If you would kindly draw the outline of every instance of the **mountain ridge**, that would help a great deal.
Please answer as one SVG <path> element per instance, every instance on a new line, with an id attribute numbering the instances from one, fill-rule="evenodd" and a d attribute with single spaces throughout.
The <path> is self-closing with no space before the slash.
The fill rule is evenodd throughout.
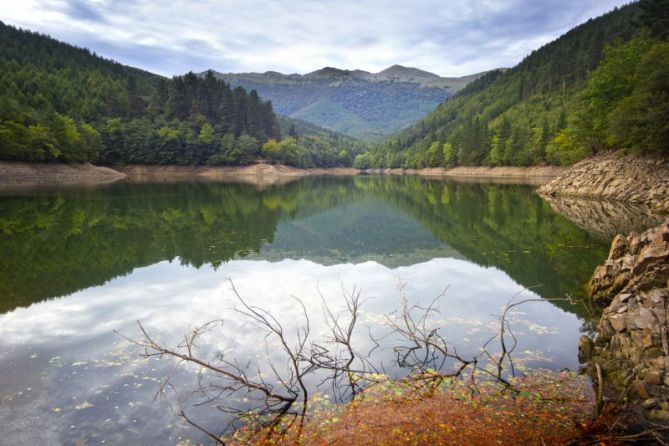
<path id="1" fill-rule="evenodd" d="M 399 64 L 395 64 L 377 72 L 372 72 L 360 69 L 349 70 L 331 66 L 327 66 L 307 73 L 284 73 L 274 70 L 270 70 L 263 72 L 224 72 L 213 69 L 207 69 L 197 74 L 203 77 L 207 72 L 211 72 L 218 77 L 231 78 L 265 79 L 280 80 L 307 80 L 344 77 L 351 79 L 375 82 L 382 82 L 387 81 L 417 83 L 423 86 L 439 86 L 445 88 L 449 88 L 455 93 L 472 81 L 493 70 L 489 70 L 462 76 L 442 76 L 428 71 L 413 67 L 408 67 Z M 496 68 L 500 70 L 505 70 L 505 68 Z"/>
<path id="2" fill-rule="evenodd" d="M 248 90 L 256 90 L 261 97 L 272 102 L 279 114 L 298 119 L 363 140 L 380 140 L 416 122 L 453 94 L 486 73 L 481 73 L 460 77 L 444 77 L 417 68 L 393 65 L 376 73 L 358 69 L 350 70 L 329 66 L 304 74 L 286 74 L 275 71 L 236 73 L 224 73 L 213 70 L 204 71 L 198 75 L 203 76 L 210 72 L 217 78 L 225 81 L 233 87 L 240 86 Z"/>

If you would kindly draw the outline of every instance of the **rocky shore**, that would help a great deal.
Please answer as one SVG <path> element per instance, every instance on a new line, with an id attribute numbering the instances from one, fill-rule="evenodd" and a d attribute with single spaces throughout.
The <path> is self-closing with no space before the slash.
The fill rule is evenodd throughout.
<path id="1" fill-rule="evenodd" d="M 579 162 L 561 175 L 539 188 L 538 192 L 545 196 L 563 196 L 600 199 L 644 204 L 656 213 L 669 214 L 669 160 L 658 158 L 627 155 L 622 152 L 606 152 Z"/>
<path id="2" fill-rule="evenodd" d="M 367 169 L 363 172 L 369 174 L 394 175 L 417 175 L 429 177 L 452 177 L 456 178 L 460 177 L 477 178 L 517 178 L 521 179 L 526 178 L 537 179 L 542 184 L 564 173 L 567 169 L 556 166 L 503 167 L 464 166 L 450 168 L 440 167 L 417 169 L 392 168 L 380 169 L 382 168 Z"/>
<path id="3" fill-rule="evenodd" d="M 619 235 L 614 239 L 609 256 L 605 263 L 597 268 L 587 287 L 591 296 L 596 303 L 606 306 L 598 323 L 598 337 L 593 344 L 583 337 L 581 344 L 581 355 L 602 367 L 605 384 L 614 395 L 639 404 L 650 419 L 669 421 L 669 291 L 669 221 L 641 234 Z"/>
<path id="4" fill-rule="evenodd" d="M 88 164 L 34 163 L 0 162 L 0 185 L 77 184 L 86 184 L 112 182 L 126 177 L 132 182 L 143 181 L 200 180 L 242 182 L 264 185 L 282 184 L 293 181 L 305 176 L 351 176 L 363 174 L 382 175 L 414 175 L 437 178 L 447 178 L 459 181 L 493 181 L 523 184 L 542 185 L 564 172 L 563 168 L 551 166 L 515 167 L 467 167 L 411 169 L 373 169 L 361 170 L 350 167 L 318 168 L 298 168 L 290 166 L 261 163 L 245 166 L 181 166 L 133 165 L 102 167 Z"/>

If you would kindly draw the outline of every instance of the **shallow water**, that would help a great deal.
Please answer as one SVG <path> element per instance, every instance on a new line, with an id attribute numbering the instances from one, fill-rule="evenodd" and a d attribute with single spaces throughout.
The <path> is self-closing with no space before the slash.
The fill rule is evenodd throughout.
<path id="1" fill-rule="evenodd" d="M 229 279 L 243 298 L 272 312 L 291 334 L 303 323 L 293 295 L 306 305 L 315 339 L 326 335 L 320 296 L 336 311 L 344 304 L 343 293 L 357 289 L 365 299 L 355 342 L 364 353 L 374 347 L 367 334 L 384 332 L 384 315 L 400 308 L 403 296 L 411 303 L 426 303 L 447 290 L 439 302 L 440 315 L 434 321 L 463 355 L 474 355 L 497 328 L 496 316 L 510 299 L 578 295 L 596 265 L 606 257 L 609 241 L 593 235 L 556 213 L 527 186 L 458 183 L 409 177 L 359 177 L 351 178 L 307 178 L 290 184 L 260 189 L 249 185 L 205 183 L 149 184 L 120 183 L 98 187 L 13 191 L 0 195 L 0 436 L 9 444 L 175 444 L 186 438 L 204 442 L 202 435 L 179 420 L 162 400 L 153 401 L 160 379 L 171 370 L 171 361 L 141 358 L 138 349 L 113 332 L 138 337 L 137 319 L 166 345 L 177 346 L 187 329 L 219 317 L 226 322 L 206 338 L 200 354 L 209 357 L 220 351 L 228 358 L 264 360 L 264 338 L 255 327 L 232 309 L 236 302 Z M 577 341 L 585 321 L 585 310 L 562 302 L 527 303 L 510 317 L 519 342 L 516 352 L 518 368 L 577 369 Z M 395 363 L 390 340 L 369 357 L 393 376 L 405 374 Z M 214 431 L 222 422 L 220 412 L 200 407 L 193 416 Z M 195 380 L 191 368 L 178 369 L 175 381 L 186 389 Z"/>

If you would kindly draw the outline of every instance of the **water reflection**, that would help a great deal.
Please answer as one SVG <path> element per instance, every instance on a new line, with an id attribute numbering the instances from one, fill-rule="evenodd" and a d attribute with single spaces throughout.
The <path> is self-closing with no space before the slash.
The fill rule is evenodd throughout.
<path id="1" fill-rule="evenodd" d="M 278 315 L 292 334 L 300 312 L 289 296 L 301 297 L 313 317 L 314 333 L 323 335 L 319 292 L 335 309 L 344 303 L 340 288 L 356 286 L 370 299 L 363 309 L 363 325 L 378 330 L 385 314 L 399 308 L 398 282 L 407 283 L 405 293 L 412 302 L 426 302 L 450 285 L 440 308 L 446 333 L 463 354 L 473 354 L 496 327 L 494 315 L 518 291 L 527 297 L 551 297 L 578 292 L 596 264 L 606 256 L 607 244 L 557 214 L 529 188 L 511 185 L 461 184 L 407 177 L 401 178 L 309 178 L 281 186 L 260 189 L 240 184 L 114 184 L 107 187 L 11 194 L 0 199 L 0 434 L 12 444 L 100 444 L 175 444 L 181 436 L 202 439 L 153 399 L 156 383 L 169 370 L 164 363 L 139 358 L 138 352 L 111 331 L 137 334 L 136 319 L 166 344 L 177 345 L 186 329 L 218 317 L 227 320 L 221 330 L 208 340 L 207 349 L 242 358 L 256 358 L 261 340 L 253 327 L 230 311 L 234 301 L 226 278 L 231 278 L 242 296 Z M 533 303 L 512 316 L 521 343 L 518 350 L 526 367 L 575 368 L 579 327 L 578 308 Z M 392 350 L 378 348 L 373 359 L 395 374 Z M 221 419 L 203 408 L 196 414 L 206 425 L 215 426 Z M 365 327 L 357 339 L 363 351 L 370 347 Z M 178 379 L 185 384 L 193 378 L 184 370 Z"/>
<path id="2" fill-rule="evenodd" d="M 605 254 L 607 245 L 558 215 L 529 188 L 520 186 L 461 184 L 407 177 L 399 178 L 308 178 L 288 185 L 260 191 L 249 185 L 198 184 L 117 184 L 105 187 L 0 198 L 0 312 L 49 298 L 67 295 L 163 260 L 175 260 L 198 267 L 207 264 L 215 266 L 251 255 L 256 259 L 308 258 L 325 264 L 374 260 L 389 266 L 407 265 L 435 257 L 460 257 L 485 266 L 497 266 L 524 286 L 542 285 L 538 292 L 543 296 L 558 296 L 578 289 Z"/>
<path id="3" fill-rule="evenodd" d="M 617 201 L 601 201 L 590 199 L 545 195 L 544 199 L 548 201 L 556 212 L 568 218 L 583 229 L 605 241 L 610 241 L 618 234 L 628 234 L 632 232 L 640 232 L 660 224 L 665 219 L 660 215 L 654 214 L 650 208 L 642 204 Z"/>
<path id="4" fill-rule="evenodd" d="M 234 299 L 225 277 L 232 278 L 240 294 L 278 316 L 289 333 L 294 333 L 300 320 L 299 310 L 290 296 L 302 298 L 311 315 L 314 332 L 322 336 L 325 330 L 318 295 L 321 291 L 334 309 L 343 305 L 340 284 L 355 283 L 371 300 L 364 306 L 356 343 L 362 352 L 371 350 L 366 327 L 382 331 L 383 315 L 398 308 L 400 297 L 396 284 L 400 278 L 408 283 L 406 291 L 412 302 L 427 302 L 434 297 L 435 291 L 451 285 L 440 308 L 447 337 L 460 346 L 460 354 L 472 356 L 497 327 L 494 316 L 510 297 L 524 289 L 501 271 L 454 259 L 435 259 L 410 266 L 390 269 L 376 262 L 324 266 L 305 260 L 285 260 L 277 262 L 234 260 L 216 269 L 208 266 L 198 269 L 164 261 L 138 270 L 135 274 L 113 280 L 104 287 L 91 288 L 64 298 L 17 309 L 0 317 L 0 338 L 3 346 L 10 346 L 1 359 L 2 419 L 10 419 L 20 412 L 29 423 L 21 435 L 31 438 L 46 429 L 52 432 L 56 443 L 65 443 L 77 436 L 93 441 L 116 439 L 131 443 L 142 441 L 172 442 L 189 431 L 170 415 L 163 403 L 152 403 L 157 383 L 170 370 L 166 363 L 140 360 L 138 352 L 110 333 L 114 328 L 130 335 L 138 333 L 135 320 L 140 319 L 149 332 L 156 334 L 168 345 L 176 345 L 189 328 L 215 318 L 223 318 L 227 323 L 207 341 L 207 348 L 236 358 L 259 358 L 264 354 L 263 341 L 253 326 L 231 311 Z M 520 340 L 519 357 L 528 367 L 575 368 L 577 364 L 575 352 L 581 323 L 574 315 L 547 304 L 526 306 L 512 320 Z M 390 348 L 378 349 L 371 359 L 391 373 L 401 373 L 391 364 L 394 355 Z M 195 416 L 213 429 L 221 420 L 220 415 L 200 410 Z M 193 382 L 186 372 L 176 380 L 186 386 Z M 2 428 L 4 434 L 11 435 L 11 423 Z M 27 377 L 15 380 L 19 373 Z"/>

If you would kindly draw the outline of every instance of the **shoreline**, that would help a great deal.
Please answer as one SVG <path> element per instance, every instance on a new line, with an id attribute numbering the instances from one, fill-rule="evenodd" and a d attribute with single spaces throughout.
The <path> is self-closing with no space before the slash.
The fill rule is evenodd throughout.
<path id="1" fill-rule="evenodd" d="M 58 163 L 43 163 L 0 161 L 0 186 L 15 187 L 36 186 L 71 185 L 90 185 L 111 183 L 123 179 L 126 175 L 116 170 L 107 167 L 97 166 L 87 163 L 74 163 L 70 164 Z"/>
<path id="2" fill-rule="evenodd" d="M 449 177 L 457 178 L 461 177 L 480 178 L 536 178 L 548 181 L 564 173 L 568 169 L 557 166 L 531 166 L 525 167 L 511 166 L 497 167 L 475 166 L 460 166 L 451 168 L 441 167 L 415 169 L 393 168 L 382 169 L 378 168 L 364 170 L 363 172 L 369 174 L 394 175 L 416 175 L 428 177 Z"/>
<path id="3" fill-rule="evenodd" d="M 604 152 L 578 162 L 565 172 L 539 188 L 537 192 L 544 198 L 561 197 L 584 199 L 591 199 L 640 204 L 648 207 L 655 213 L 669 215 L 669 160 L 663 157 L 634 155 L 627 154 L 623 151 Z"/>
<path id="4" fill-rule="evenodd" d="M 349 167 L 319 168 L 298 168 L 290 166 L 267 164 L 256 164 L 245 166 L 201 166 L 149 165 L 97 166 L 87 163 L 81 164 L 38 163 L 0 161 L 0 187 L 15 187 L 106 184 L 121 180 L 133 182 L 195 180 L 200 181 L 241 182 L 264 186 L 285 184 L 307 176 L 338 176 L 381 175 L 398 176 L 413 175 L 428 178 L 445 178 L 465 182 L 493 182 L 536 185 L 543 185 L 563 173 L 566 169 L 553 166 L 509 167 L 470 167 L 407 169 L 370 169 L 362 170 Z"/>

